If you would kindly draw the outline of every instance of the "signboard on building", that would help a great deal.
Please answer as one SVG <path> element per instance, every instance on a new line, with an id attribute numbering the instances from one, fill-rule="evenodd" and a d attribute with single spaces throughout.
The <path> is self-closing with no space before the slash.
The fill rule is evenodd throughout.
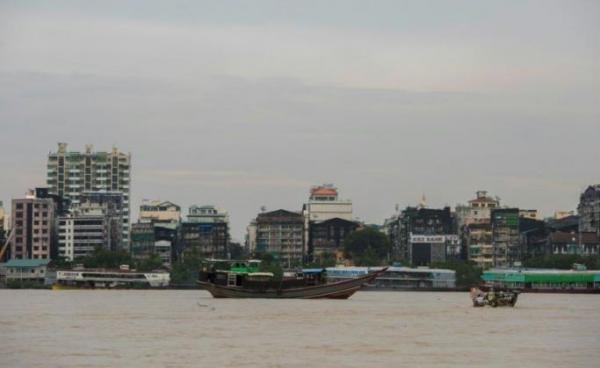
<path id="1" fill-rule="evenodd" d="M 416 235 L 410 234 L 410 242 L 413 244 L 424 243 L 422 244 L 440 243 L 444 243 L 448 241 L 452 243 L 457 243 L 459 240 L 458 236 L 453 234 L 445 235 Z"/>

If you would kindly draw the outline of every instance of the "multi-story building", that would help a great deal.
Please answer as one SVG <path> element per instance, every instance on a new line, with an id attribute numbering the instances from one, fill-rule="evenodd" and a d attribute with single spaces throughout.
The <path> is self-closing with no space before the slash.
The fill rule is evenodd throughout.
<path id="1" fill-rule="evenodd" d="M 250 223 L 246 228 L 245 245 L 246 251 L 249 255 L 255 253 L 256 249 L 257 233 L 257 228 L 256 219 L 252 219 Z"/>
<path id="2" fill-rule="evenodd" d="M 205 205 L 201 206 L 193 205 L 188 209 L 187 222 L 208 223 L 228 223 L 229 221 L 228 213 L 224 211 L 218 210 L 215 206 L 211 205 Z"/>
<path id="3" fill-rule="evenodd" d="M 579 230 L 583 232 L 594 232 L 600 236 L 600 184 L 596 184 L 588 187 L 580 196 L 580 201 L 578 207 L 579 221 L 580 219 Z"/>
<path id="4" fill-rule="evenodd" d="M 457 257 L 457 252 L 460 248 L 460 240 L 454 228 L 452 215 L 449 206 L 442 209 L 432 209 L 421 207 L 408 207 L 398 215 L 398 238 L 396 242 L 399 248 L 395 250 L 395 257 L 414 266 L 427 266 L 434 262 L 443 262 L 449 257 Z"/>
<path id="5" fill-rule="evenodd" d="M 194 252 L 206 258 L 228 258 L 229 228 L 229 220 L 228 215 L 225 211 L 220 211 L 212 205 L 198 206 L 194 205 L 189 208 L 187 220 L 181 224 L 181 242 L 178 253 L 184 252 Z"/>
<path id="6" fill-rule="evenodd" d="M 331 184 L 324 184 L 317 186 L 313 186 L 310 190 L 308 202 L 303 205 L 304 225 L 304 254 L 310 254 L 309 245 L 310 234 L 309 233 L 311 224 L 316 224 L 336 218 L 352 222 L 353 218 L 352 201 L 348 200 L 340 199 L 337 188 Z"/>
<path id="7" fill-rule="evenodd" d="M 492 240 L 491 211 L 500 207 L 500 198 L 488 196 L 486 191 L 476 191 L 476 198 L 468 201 L 468 206 L 460 205 L 456 207 L 456 215 L 457 229 L 463 245 L 463 259 L 466 258 L 474 262 L 479 266 L 483 268 L 488 268 L 493 266 L 493 249 Z"/>
<path id="8" fill-rule="evenodd" d="M 547 247 L 551 254 L 572 254 L 588 256 L 596 256 L 600 254 L 600 243 L 599 236 L 593 232 L 569 233 L 557 231 L 549 234 L 547 241 Z"/>
<path id="9" fill-rule="evenodd" d="M 177 249 L 179 230 L 179 223 L 175 222 L 139 222 L 132 224 L 131 237 L 131 251 L 134 258 L 139 259 L 145 259 L 153 255 L 158 255 L 164 265 L 168 267 L 172 264 Z"/>
<path id="10" fill-rule="evenodd" d="M 338 218 L 333 218 L 323 221 L 310 223 L 308 252 L 311 259 L 317 261 L 325 257 L 331 257 L 340 254 L 343 246 L 343 242 L 347 236 L 358 229 L 360 224 L 356 222 Z"/>
<path id="11" fill-rule="evenodd" d="M 521 246 L 519 225 L 520 221 L 519 208 L 502 208 L 500 209 L 493 209 L 491 213 L 492 238 L 493 250 L 493 263 L 494 267 L 518 266 L 523 258 L 523 252 Z"/>
<path id="12" fill-rule="evenodd" d="M 567 217 L 574 216 L 575 216 L 575 211 L 566 211 L 558 210 L 560 211 L 555 211 L 554 214 L 553 219 L 555 220 L 559 220 Z"/>
<path id="13" fill-rule="evenodd" d="M 69 260 L 90 256 L 97 247 L 109 250 L 129 250 L 124 247 L 122 228 L 123 220 L 125 213 L 123 202 L 123 193 L 118 191 L 114 192 L 97 192 L 83 191 L 77 204 L 72 205 L 71 212 L 58 217 L 58 250 L 59 256 Z"/>
<path id="14" fill-rule="evenodd" d="M 80 258 L 92 255 L 96 248 L 111 249 L 111 239 L 109 225 L 106 217 L 102 215 L 76 215 L 70 214 L 58 218 L 58 254 L 60 257 L 70 261 Z"/>
<path id="15" fill-rule="evenodd" d="M 4 202 L 0 201 L 0 248 L 1 250 L 5 243 L 5 231 L 6 233 L 5 224 L 5 211 L 3 207 L 3 203 Z M 2 260 L 0 256 L 0 258 L 0 263 Z"/>
<path id="16" fill-rule="evenodd" d="M 533 220 L 537 220 L 538 218 L 538 210 L 534 209 L 520 209 L 519 212 L 519 217 Z"/>
<path id="17" fill-rule="evenodd" d="M 81 203 L 83 192 L 121 192 L 123 208 L 122 229 L 122 249 L 128 249 L 129 235 L 131 159 L 131 155 L 120 152 L 116 147 L 109 152 L 95 152 L 91 145 L 87 145 L 84 152 L 67 151 L 67 143 L 59 143 L 57 152 L 52 152 L 48 155 L 47 174 L 47 182 L 50 192 L 70 200 L 72 204 L 76 206 Z"/>
<path id="18" fill-rule="evenodd" d="M 494 198 L 488 195 L 486 191 L 481 190 L 476 192 L 476 198 L 469 200 L 467 206 L 461 205 L 457 206 L 456 209 L 457 224 L 459 228 L 473 224 L 490 224 L 491 213 L 492 209 L 500 207 L 500 200 L 498 197 Z"/>
<path id="19" fill-rule="evenodd" d="M 301 264 L 305 255 L 304 248 L 304 216 L 300 213 L 281 209 L 275 211 L 260 213 L 256 219 L 256 252 L 261 253 L 271 253 L 283 263 L 288 265 L 297 264 Z"/>
<path id="20" fill-rule="evenodd" d="M 169 201 L 144 200 L 140 208 L 139 217 L 139 221 L 143 222 L 147 221 L 166 222 L 181 222 L 181 207 Z"/>
<path id="21" fill-rule="evenodd" d="M 55 224 L 56 203 L 54 199 L 45 195 L 45 191 L 42 190 L 38 191 L 31 191 L 24 199 L 13 199 L 12 204 L 12 223 L 11 228 L 13 232 L 10 242 L 10 251 L 11 259 L 51 259 L 55 252 L 55 236 L 54 232 Z"/>

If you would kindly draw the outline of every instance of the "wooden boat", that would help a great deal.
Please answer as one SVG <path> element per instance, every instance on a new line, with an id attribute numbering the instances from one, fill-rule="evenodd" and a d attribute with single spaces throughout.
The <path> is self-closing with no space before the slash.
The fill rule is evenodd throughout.
<path id="1" fill-rule="evenodd" d="M 505 306 L 514 307 L 517 301 L 520 290 L 511 290 L 503 288 L 499 288 L 480 286 L 479 288 L 475 287 L 471 289 L 470 294 L 474 307 L 482 307 L 487 305 L 493 307 Z"/>
<path id="2" fill-rule="evenodd" d="M 207 290 L 216 298 L 271 298 L 275 299 L 280 298 L 315 299 L 320 298 L 347 299 L 357 291 L 362 288 L 364 284 L 371 281 L 387 269 L 387 268 L 356 278 L 332 283 L 325 283 L 313 285 L 302 285 L 301 280 L 294 280 L 297 282 L 275 281 L 271 281 L 264 279 L 261 281 L 257 280 L 253 282 L 244 282 L 249 275 L 251 279 L 253 274 L 241 275 L 232 273 L 226 274 L 228 279 L 233 278 L 237 280 L 233 285 L 229 283 L 222 285 L 218 283 L 215 279 L 208 279 L 205 281 L 198 281 L 200 288 Z"/>

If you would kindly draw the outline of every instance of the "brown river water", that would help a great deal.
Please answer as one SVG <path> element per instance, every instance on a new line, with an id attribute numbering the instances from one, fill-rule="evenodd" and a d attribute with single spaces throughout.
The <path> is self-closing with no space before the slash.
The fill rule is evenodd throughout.
<path id="1" fill-rule="evenodd" d="M 388 292 L 358 292 L 350 300 L 249 300 L 213 299 L 205 291 L 127 291 L 70 291 L 0 290 L 0 367 L 302 367 L 381 367 L 385 366 L 442 367 L 600 367 L 600 295 L 576 295 L 522 294 L 515 308 L 472 308 L 468 293 Z"/>

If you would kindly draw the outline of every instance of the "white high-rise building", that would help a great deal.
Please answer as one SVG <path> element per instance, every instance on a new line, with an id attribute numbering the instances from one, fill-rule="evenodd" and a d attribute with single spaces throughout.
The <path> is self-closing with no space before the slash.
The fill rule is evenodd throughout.
<path id="1" fill-rule="evenodd" d="M 122 153 L 115 147 L 109 152 L 96 152 L 91 145 L 86 145 L 85 152 L 67 151 L 67 143 L 58 143 L 58 152 L 52 152 L 48 154 L 47 175 L 47 183 L 50 193 L 59 195 L 71 201 L 74 206 L 80 205 L 82 193 L 87 192 L 118 192 L 122 193 L 123 214 L 122 219 L 122 242 L 121 246 L 124 250 L 129 248 L 130 202 L 131 154 Z"/>

